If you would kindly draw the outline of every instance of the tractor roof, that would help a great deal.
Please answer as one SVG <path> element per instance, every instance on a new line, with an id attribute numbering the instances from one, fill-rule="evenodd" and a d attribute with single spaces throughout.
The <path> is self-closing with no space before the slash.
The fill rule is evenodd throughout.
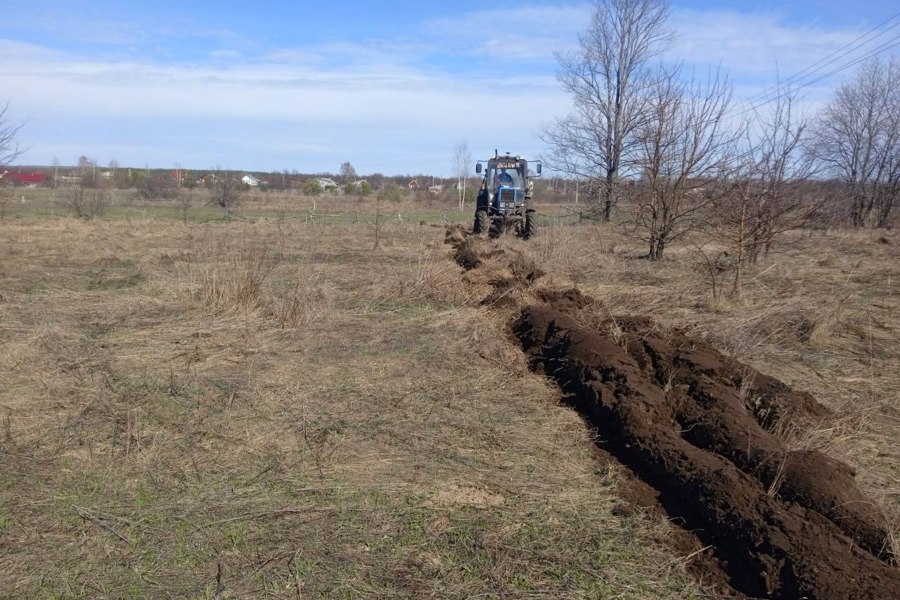
<path id="1" fill-rule="evenodd" d="M 495 168 L 515 168 L 527 164 L 527 160 L 520 158 L 522 157 L 508 156 L 502 156 L 500 157 L 491 158 L 488 162 L 489 166 Z"/>

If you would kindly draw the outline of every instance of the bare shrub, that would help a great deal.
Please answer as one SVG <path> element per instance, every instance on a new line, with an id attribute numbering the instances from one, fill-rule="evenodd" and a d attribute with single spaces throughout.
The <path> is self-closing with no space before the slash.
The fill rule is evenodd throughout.
<path id="1" fill-rule="evenodd" d="M 643 181 L 633 191 L 634 206 L 631 223 L 648 246 L 647 258 L 658 261 L 669 244 L 697 228 L 702 222 L 704 211 L 722 192 L 722 182 L 728 177 L 733 150 L 738 133 L 730 129 L 726 120 L 731 100 L 731 87 L 724 75 L 717 71 L 703 81 L 682 79 L 680 66 L 661 72 L 648 97 L 648 114 L 639 131 L 638 164 Z"/>
<path id="2" fill-rule="evenodd" d="M 4 220 L 6 215 L 6 209 L 12 194 L 8 187 L 5 185 L 0 184 L 0 221 Z"/>
<path id="3" fill-rule="evenodd" d="M 246 248 L 229 249 L 220 247 L 211 249 L 207 261 L 192 264 L 190 270 L 191 297 L 215 313 L 246 313 L 260 312 L 266 303 L 262 285 L 275 266 L 269 261 L 266 251 Z"/>
<path id="4" fill-rule="evenodd" d="M 838 87 L 831 102 L 824 108 L 817 124 L 813 150 L 826 172 L 840 180 L 846 192 L 845 209 L 855 227 L 870 225 L 883 228 L 890 226 L 892 210 L 900 193 L 900 90 L 900 61 L 892 58 L 887 61 L 873 59 L 864 64 L 853 79 Z"/>
<path id="5" fill-rule="evenodd" d="M 81 186 L 75 186 L 64 195 L 64 203 L 67 208 L 76 218 L 91 219 L 100 218 L 104 214 L 109 203 L 108 190 L 102 187 L 87 190 Z"/>
<path id="6" fill-rule="evenodd" d="M 241 181 L 232 174 L 217 169 L 214 175 L 214 179 L 212 183 L 209 204 L 220 208 L 223 210 L 225 218 L 231 218 L 240 202 L 243 189 Z"/>
<path id="7" fill-rule="evenodd" d="M 270 254 L 265 248 L 243 246 L 230 247 L 227 240 L 219 240 L 211 243 L 198 260 L 189 264 L 186 275 L 189 298 L 216 315 L 239 314 L 273 320 L 282 328 L 295 328 L 307 323 L 320 313 L 323 306 L 322 290 L 317 277 L 305 264 L 298 265 L 294 273 L 286 278 L 293 283 L 284 291 L 280 293 L 273 288 L 272 281 L 285 279 L 285 273 L 273 278 L 273 273 L 284 265 L 282 257 Z"/>
<path id="8" fill-rule="evenodd" d="M 296 328 L 309 322 L 321 312 L 322 302 L 322 295 L 317 276 L 307 272 L 304 268 L 296 276 L 296 281 L 284 298 L 273 298 L 268 303 L 270 311 L 281 328 Z"/>
<path id="9" fill-rule="evenodd" d="M 822 200 L 805 198 L 805 189 L 813 171 L 813 159 L 804 147 L 807 140 L 807 123 L 797 112 L 797 94 L 792 88 L 779 85 L 773 91 L 779 96 L 765 113 L 758 109 L 754 113 L 755 125 L 744 127 L 743 146 L 722 194 L 718 195 L 714 200 L 708 231 L 716 239 L 726 244 L 732 253 L 731 265 L 734 276 L 731 289 L 732 296 L 740 299 L 744 266 L 755 265 L 760 256 L 767 255 L 778 237 L 787 232 L 805 226 L 817 212 Z"/>
<path id="10" fill-rule="evenodd" d="M 706 282 L 710 289 L 713 305 L 717 305 L 721 299 L 725 283 L 724 278 L 734 270 L 734 265 L 727 251 L 717 251 L 712 250 L 708 251 L 704 246 L 697 246 L 696 249 L 702 258 L 697 266 L 697 270 L 706 275 Z"/>
<path id="11" fill-rule="evenodd" d="M 175 180 L 168 171 L 159 173 L 150 173 L 141 178 L 137 193 L 140 198 L 145 200 L 162 199 L 170 199 L 176 197 L 178 193 L 178 188 Z"/>

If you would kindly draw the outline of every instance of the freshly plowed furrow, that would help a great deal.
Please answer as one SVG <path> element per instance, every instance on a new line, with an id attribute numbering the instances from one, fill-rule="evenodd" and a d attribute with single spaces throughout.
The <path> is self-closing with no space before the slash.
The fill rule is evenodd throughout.
<path id="1" fill-rule="evenodd" d="M 692 531 L 705 543 L 713 545 L 736 591 L 753 596 L 777 598 L 894 598 L 900 587 L 900 571 L 880 559 L 888 557 L 884 545 L 887 533 L 853 481 L 850 468 L 817 452 L 787 452 L 773 435 L 763 431 L 736 391 L 719 382 L 727 368 L 723 357 L 709 347 L 683 344 L 684 350 L 668 347 L 671 378 L 661 385 L 647 363 L 644 367 L 616 339 L 584 328 L 572 317 L 554 306 L 527 307 L 514 328 L 533 364 L 558 383 L 570 402 L 597 432 L 600 445 L 659 492 L 659 501 L 672 519 Z M 662 345 L 664 341 L 656 337 L 652 343 Z"/>
<path id="2" fill-rule="evenodd" d="M 524 309 L 513 325 L 513 332 L 530 358 L 531 367 L 557 382 L 569 403 L 597 433 L 598 446 L 655 491 L 659 504 L 671 519 L 709 546 L 737 594 L 784 599 L 891 599 L 900 597 L 900 570 L 892 564 L 883 517 L 857 487 L 851 467 L 814 450 L 793 450 L 776 431 L 787 431 L 790 425 L 809 426 L 830 418 L 832 413 L 808 394 L 797 391 L 678 332 L 664 332 L 646 317 L 629 317 L 588 329 L 582 311 L 593 302 L 574 288 L 558 290 L 534 286 L 542 271 L 518 253 L 452 230 L 446 240 L 454 246 L 454 259 L 467 270 L 482 268 L 486 262 L 499 262 L 495 270 L 509 275 L 488 279 L 495 290 L 485 299 L 489 303 L 515 289 L 527 289 L 539 302 Z"/>

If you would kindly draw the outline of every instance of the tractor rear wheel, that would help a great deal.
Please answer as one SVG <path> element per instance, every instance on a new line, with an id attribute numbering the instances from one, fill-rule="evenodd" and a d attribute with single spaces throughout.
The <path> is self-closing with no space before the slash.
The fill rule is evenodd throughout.
<path id="1" fill-rule="evenodd" d="M 525 216 L 524 225 L 522 235 L 523 239 L 528 239 L 534 236 L 536 231 L 536 222 L 535 215 L 534 211 L 528 211 Z"/>
<path id="2" fill-rule="evenodd" d="M 475 234 L 482 234 L 487 232 L 490 226 L 490 219 L 487 210 L 481 209 L 476 211 L 473 230 Z"/>

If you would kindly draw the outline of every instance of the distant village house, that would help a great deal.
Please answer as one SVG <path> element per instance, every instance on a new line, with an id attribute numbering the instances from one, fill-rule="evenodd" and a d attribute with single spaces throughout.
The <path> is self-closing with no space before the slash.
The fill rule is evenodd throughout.
<path id="1" fill-rule="evenodd" d="M 0 174 L 0 181 L 14 185 L 30 187 L 35 187 L 45 184 L 48 178 L 47 174 L 34 172 L 11 172 L 7 170 Z"/>

